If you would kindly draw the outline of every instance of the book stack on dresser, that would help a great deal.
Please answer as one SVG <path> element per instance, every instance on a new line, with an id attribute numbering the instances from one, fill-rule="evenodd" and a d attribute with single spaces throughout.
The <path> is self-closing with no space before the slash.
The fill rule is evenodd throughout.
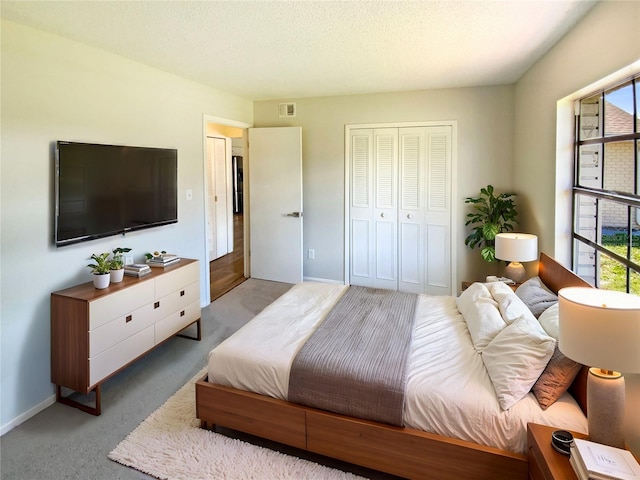
<path id="1" fill-rule="evenodd" d="M 151 270 L 149 266 L 145 264 L 129 264 L 124 266 L 124 271 L 125 275 L 137 277 L 141 277 L 150 274 Z"/>
<path id="2" fill-rule="evenodd" d="M 180 256 L 173 254 L 165 254 L 167 253 L 158 255 L 152 257 L 147 260 L 147 264 L 151 267 L 165 267 L 176 263 L 180 261 Z"/>

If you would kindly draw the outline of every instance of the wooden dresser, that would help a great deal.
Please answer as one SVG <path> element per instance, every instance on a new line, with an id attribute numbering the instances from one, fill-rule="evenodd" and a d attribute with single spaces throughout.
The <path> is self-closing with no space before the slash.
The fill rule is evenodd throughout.
<path id="1" fill-rule="evenodd" d="M 201 310 L 200 305 L 199 264 L 197 260 L 182 259 L 179 263 L 163 268 L 152 268 L 152 273 L 140 278 L 125 276 L 123 282 L 110 285 L 107 289 L 98 290 L 90 282 L 56 292 L 51 294 L 51 380 L 56 386 L 57 401 L 76 407 L 95 415 L 101 415 L 100 388 L 103 382 L 123 368 L 180 331 L 195 323 L 197 328 L 196 340 L 201 340 Z M 62 394 L 62 387 L 85 394 L 95 391 L 95 408 L 75 401 Z"/>

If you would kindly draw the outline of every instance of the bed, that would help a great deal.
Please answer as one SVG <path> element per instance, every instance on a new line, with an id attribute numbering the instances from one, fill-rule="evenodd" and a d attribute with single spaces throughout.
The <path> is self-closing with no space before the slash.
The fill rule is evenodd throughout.
<path id="1" fill-rule="evenodd" d="M 530 326 L 533 308 L 523 315 L 523 302 L 505 285 L 477 284 L 457 298 L 418 296 L 413 339 L 407 361 L 406 393 L 400 426 L 288 401 L 292 359 L 343 296 L 345 287 L 310 284 L 295 287 L 210 353 L 208 374 L 196 383 L 196 411 L 203 428 L 226 427 L 319 454 L 407 478 L 458 479 L 462 478 L 523 479 L 527 478 L 526 445 L 526 424 L 531 421 L 586 432 L 586 368 L 576 365 L 578 372 L 568 389 L 543 409 L 537 396 L 530 392 L 516 395 L 504 386 L 509 377 L 527 375 L 504 366 L 503 358 L 519 355 L 508 332 L 519 330 L 525 315 Z M 554 294 L 564 286 L 589 285 L 546 255 L 541 253 L 538 279 Z M 558 354 L 555 343 L 544 330 L 536 337 L 537 361 L 547 365 Z M 500 311 L 506 323 L 496 332 L 488 334 L 484 308 Z M 539 313 L 541 325 L 553 309 Z M 474 304 L 493 305 L 475 310 Z M 488 291 L 493 297 L 487 300 L 481 297 Z M 291 302 L 295 295 L 304 302 Z"/>

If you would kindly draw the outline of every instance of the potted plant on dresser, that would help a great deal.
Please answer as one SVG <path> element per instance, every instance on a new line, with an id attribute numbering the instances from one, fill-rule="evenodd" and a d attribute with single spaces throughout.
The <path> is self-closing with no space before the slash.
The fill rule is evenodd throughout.
<path id="1" fill-rule="evenodd" d="M 124 275 L 124 265 L 123 254 L 132 250 L 129 248 L 124 248 L 118 247 L 112 251 L 113 256 L 110 262 L 110 283 L 117 283 L 122 282 Z"/>
<path id="2" fill-rule="evenodd" d="M 90 257 L 95 262 L 87 265 L 90 268 L 93 275 L 93 279 L 94 287 L 98 289 L 103 289 L 108 287 L 110 283 L 111 269 L 111 263 L 108 258 L 110 254 L 107 251 L 106 253 L 94 254 Z"/>

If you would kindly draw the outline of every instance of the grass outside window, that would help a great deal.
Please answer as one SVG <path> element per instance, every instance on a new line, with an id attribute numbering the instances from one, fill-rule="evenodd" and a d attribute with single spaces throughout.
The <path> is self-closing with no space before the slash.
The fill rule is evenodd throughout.
<path id="1" fill-rule="evenodd" d="M 611 290 L 626 292 L 626 267 L 622 264 L 607 255 L 603 253 L 600 256 L 600 288 Z M 630 275 L 630 293 L 640 295 L 640 274 L 631 270 Z M 625 258 L 627 249 L 626 245 L 615 244 L 603 242 L 607 249 Z M 640 246 L 634 240 L 634 245 L 631 250 L 631 261 L 636 264 L 640 264 Z"/>

